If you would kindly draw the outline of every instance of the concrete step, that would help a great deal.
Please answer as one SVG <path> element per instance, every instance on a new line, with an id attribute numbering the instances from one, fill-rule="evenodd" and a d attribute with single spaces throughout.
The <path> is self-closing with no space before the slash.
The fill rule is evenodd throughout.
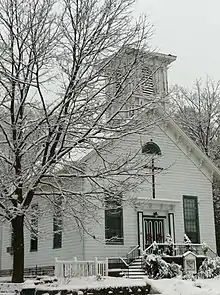
<path id="1" fill-rule="evenodd" d="M 128 268 L 143 268 L 141 266 L 143 265 L 141 264 L 132 264 L 128 266 L 130 267 Z"/>
<path id="2" fill-rule="evenodd" d="M 141 267 L 142 265 L 142 263 L 131 263 L 130 266 L 132 266 Z"/>
<path id="3" fill-rule="evenodd" d="M 146 275 L 143 269 L 142 270 L 143 257 L 138 257 L 132 262 L 127 270 L 123 272 L 126 277 L 136 279 L 141 279 Z"/>
<path id="4" fill-rule="evenodd" d="M 137 279 L 141 279 L 145 277 L 144 275 L 138 275 L 140 276 L 136 275 L 138 276 L 128 275 L 130 276 L 126 276 L 123 278 Z"/>
<path id="5" fill-rule="evenodd" d="M 143 276 L 130 276 L 126 278 L 130 279 L 143 279 L 145 277 Z"/>
<path id="6" fill-rule="evenodd" d="M 131 264 L 135 263 L 139 263 L 140 264 L 144 262 L 141 260 L 135 260 L 131 262 Z"/>
<path id="7" fill-rule="evenodd" d="M 127 271 L 127 270 L 123 272 L 124 274 L 135 275 L 139 274 L 140 275 L 144 275 L 145 273 L 145 272 L 140 270 L 134 271 Z"/>
<path id="8" fill-rule="evenodd" d="M 141 260 L 135 260 L 130 263 L 132 264 L 140 264 L 144 262 Z"/>
<path id="9" fill-rule="evenodd" d="M 141 272 L 139 273 L 143 272 L 144 274 L 144 270 L 142 269 L 130 269 L 125 271 L 129 271 L 131 273 L 132 272 L 136 273 L 137 272 Z"/>
<path id="10" fill-rule="evenodd" d="M 126 269 L 126 271 L 133 272 L 143 272 L 145 271 L 141 268 L 128 268 L 130 269 Z"/>
<path id="11" fill-rule="evenodd" d="M 142 276 L 142 277 L 147 275 L 144 273 L 138 273 L 134 274 L 132 273 L 128 273 L 126 274 L 125 272 L 124 276 L 127 277 L 138 277 Z"/>
<path id="12" fill-rule="evenodd" d="M 138 257 L 133 261 L 142 261 L 144 259 L 142 257 Z"/>

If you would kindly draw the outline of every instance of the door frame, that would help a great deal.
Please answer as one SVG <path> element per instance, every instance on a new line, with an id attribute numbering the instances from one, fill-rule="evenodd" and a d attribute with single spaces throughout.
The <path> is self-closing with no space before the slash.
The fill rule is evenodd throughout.
<path id="1" fill-rule="evenodd" d="M 144 219 L 147 218 L 151 218 L 151 219 L 155 218 L 152 213 L 150 216 L 149 214 L 145 215 L 144 215 L 143 211 L 138 211 L 137 214 L 137 226 L 138 240 L 137 238 L 138 243 L 137 244 L 141 247 L 139 248 L 145 250 L 145 238 Z M 167 215 L 158 215 L 158 217 L 156 218 L 162 219 L 164 219 L 164 232 L 170 234 L 174 242 L 175 242 L 176 229 L 175 228 L 175 216 L 174 212 L 171 211 L 170 213 L 169 210 Z"/>
<path id="2" fill-rule="evenodd" d="M 145 215 L 147 216 L 143 216 L 143 227 L 144 235 L 143 233 L 144 242 L 143 240 L 144 247 L 145 249 L 147 244 L 146 233 L 146 222 L 147 220 L 152 221 L 162 221 L 162 225 L 163 231 L 162 233 L 163 237 L 163 241 L 165 238 L 165 224 L 166 216 L 161 216 L 155 217 L 151 215 Z M 155 236 L 152 240 L 152 243 L 155 239 Z M 154 231 L 154 228 L 153 229 Z"/>

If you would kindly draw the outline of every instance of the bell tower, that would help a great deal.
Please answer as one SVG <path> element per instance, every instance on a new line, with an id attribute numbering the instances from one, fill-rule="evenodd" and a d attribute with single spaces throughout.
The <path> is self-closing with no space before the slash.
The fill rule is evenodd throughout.
<path id="1" fill-rule="evenodd" d="M 152 102 L 156 102 L 159 104 L 164 106 L 166 102 L 168 93 L 168 81 L 167 74 L 169 66 L 172 62 L 176 60 L 176 56 L 168 54 L 168 55 L 160 53 L 150 52 L 143 52 L 141 53 L 131 49 L 112 59 L 110 63 L 111 67 L 107 76 L 107 84 L 106 91 L 107 101 L 112 101 L 111 107 L 109 108 L 108 117 L 114 116 L 114 120 L 119 122 L 122 120 L 130 118 L 136 113 Z"/>

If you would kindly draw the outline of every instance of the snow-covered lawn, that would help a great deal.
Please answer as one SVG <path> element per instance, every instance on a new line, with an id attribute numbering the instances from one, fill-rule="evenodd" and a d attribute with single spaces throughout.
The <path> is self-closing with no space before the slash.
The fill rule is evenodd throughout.
<path id="1" fill-rule="evenodd" d="M 177 279 L 179 278 L 168 279 L 154 280 L 146 278 L 145 281 L 153 287 L 154 294 L 155 293 L 161 293 L 165 295 L 220 295 L 220 278 L 210 279 L 197 279 L 196 281 Z"/>
<path id="2" fill-rule="evenodd" d="M 105 277 L 100 280 L 96 280 L 96 278 L 94 277 L 84 277 L 82 278 L 73 278 L 69 281 L 63 281 L 55 283 L 48 288 L 51 290 L 55 290 L 62 289 L 69 290 L 90 289 L 99 289 L 111 287 L 121 287 L 128 286 L 126 287 L 139 286 L 146 286 L 145 280 L 120 278 L 109 277 Z M 43 290 L 45 289 L 45 285 L 39 285 L 35 287 L 38 290 Z"/>
<path id="3" fill-rule="evenodd" d="M 56 291 L 58 292 L 62 290 L 77 291 L 88 289 L 92 290 L 96 289 L 96 290 L 112 288 L 117 288 L 130 287 L 132 290 L 132 287 L 146 288 L 146 283 L 144 280 L 128 279 L 124 278 L 104 277 L 99 280 L 95 277 L 82 277 L 80 278 L 76 278 L 59 280 L 52 283 L 44 283 L 36 285 L 34 284 L 40 282 L 33 279 L 27 279 L 24 283 L 20 284 L 4 283 L 0 282 L 0 293 L 7 293 L 14 294 L 21 291 L 23 289 L 35 289 L 47 293 L 50 291 Z M 51 277 L 51 278 L 47 277 L 50 279 L 55 279 Z"/>
<path id="4" fill-rule="evenodd" d="M 167 279 L 153 280 L 146 277 L 142 280 L 121 278 L 107 277 L 103 279 L 98 281 L 93 277 L 86 277 L 82 278 L 72 278 L 69 282 L 65 281 L 57 283 L 55 283 L 48 288 L 51 290 L 58 290 L 63 289 L 70 290 L 95 289 L 99 289 L 111 287 L 138 286 L 145 286 L 146 283 L 152 286 L 152 290 L 154 294 L 173 295 L 220 295 L 220 278 L 210 279 L 197 279 L 196 281 L 188 280 L 183 280 L 180 278 Z M 42 285 L 38 285 L 37 289 L 41 290 L 46 288 Z M 28 284 L 28 281 L 25 283 Z"/>
<path id="5" fill-rule="evenodd" d="M 67 290 L 88 289 L 86 288 L 93 289 L 99 289 L 113 287 L 123 287 L 146 286 L 146 281 L 139 279 L 115 278 L 117 277 L 101 277 L 98 280 L 95 276 L 87 277 L 77 277 L 69 279 L 57 279 L 53 277 L 42 276 L 41 278 L 37 279 L 25 279 L 25 282 L 20 284 L 14 284 L 10 283 L 11 277 L 0 277 L 0 291 L 4 288 L 15 288 L 19 286 L 19 289 L 26 288 L 35 288 L 40 290 L 47 288 L 51 290 L 65 289 Z M 51 283 L 42 283 L 47 281 Z"/>
<path id="6" fill-rule="evenodd" d="M 114 288 L 128 286 L 126 287 L 139 286 L 145 286 L 146 283 L 152 286 L 151 293 L 156 294 L 160 293 L 164 295 L 220 295 L 220 278 L 210 279 L 197 279 L 196 281 L 186 280 L 182 280 L 181 278 L 165 279 L 153 280 L 146 277 L 142 280 L 121 278 L 107 277 L 97 281 L 95 277 L 84 277 L 82 278 L 73 278 L 70 280 L 65 280 L 57 282 L 50 284 L 38 285 L 34 285 L 34 280 L 26 280 L 20 287 L 28 288 L 35 287 L 39 290 L 63 290 L 61 289 L 70 290 L 97 289 L 100 289 L 112 287 Z M 3 287 L 8 288 L 7 284 L 1 284 L 0 290 Z"/>

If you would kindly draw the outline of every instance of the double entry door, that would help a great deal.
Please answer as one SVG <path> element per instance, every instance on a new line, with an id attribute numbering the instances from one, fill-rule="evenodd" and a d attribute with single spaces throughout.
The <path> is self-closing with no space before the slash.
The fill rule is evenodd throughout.
<path id="1" fill-rule="evenodd" d="M 144 218 L 144 238 L 145 248 L 146 248 L 152 244 L 155 240 L 158 243 L 163 243 L 164 241 L 164 219 L 160 218 Z"/>

